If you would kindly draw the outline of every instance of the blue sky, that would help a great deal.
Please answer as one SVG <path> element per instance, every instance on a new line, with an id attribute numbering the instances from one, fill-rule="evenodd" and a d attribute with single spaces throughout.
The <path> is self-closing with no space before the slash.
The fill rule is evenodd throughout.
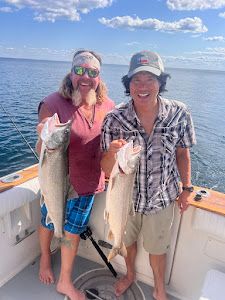
<path id="1" fill-rule="evenodd" d="M 94 50 L 101 54 L 104 63 L 127 64 L 131 55 L 138 51 L 147 49 L 158 52 L 162 57 L 166 67 L 196 68 L 204 69 L 225 70 L 225 0 L 67 0 L 0 0 L 0 57 L 7 57 L 41 59 L 70 61 L 75 50 L 81 48 L 86 48 Z"/>

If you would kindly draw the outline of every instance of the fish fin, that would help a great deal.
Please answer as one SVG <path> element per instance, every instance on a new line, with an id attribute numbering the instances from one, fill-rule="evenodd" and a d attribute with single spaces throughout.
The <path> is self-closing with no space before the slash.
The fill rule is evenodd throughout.
<path id="1" fill-rule="evenodd" d="M 127 251 L 126 247 L 124 243 L 122 243 L 122 247 L 120 248 L 113 248 L 111 249 L 109 254 L 107 258 L 108 260 L 109 261 L 113 259 L 117 254 L 119 254 L 124 257 L 127 257 Z"/>
<path id="2" fill-rule="evenodd" d="M 130 210 L 129 215 L 131 216 L 135 216 L 135 212 L 133 200 L 130 207 Z"/>
<path id="3" fill-rule="evenodd" d="M 108 223 L 109 215 L 109 213 L 105 208 L 104 213 L 104 218 L 106 225 Z"/>
<path id="4" fill-rule="evenodd" d="M 113 240 L 114 238 L 114 236 L 111 230 L 109 230 L 108 237 L 109 240 Z"/>
<path id="5" fill-rule="evenodd" d="M 110 252 L 107 258 L 108 260 L 108 262 L 114 258 L 119 252 L 119 249 L 117 248 L 112 248 L 110 251 Z"/>
<path id="6" fill-rule="evenodd" d="M 122 243 L 122 247 L 120 248 L 118 253 L 122 256 L 125 257 L 127 257 L 127 251 L 126 247 L 124 243 Z"/>

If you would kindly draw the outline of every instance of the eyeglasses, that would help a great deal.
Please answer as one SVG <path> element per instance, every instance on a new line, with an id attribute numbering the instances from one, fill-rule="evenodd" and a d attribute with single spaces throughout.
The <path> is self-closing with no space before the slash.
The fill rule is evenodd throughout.
<path id="1" fill-rule="evenodd" d="M 73 69 L 72 69 L 75 74 L 79 76 L 83 76 L 85 73 L 88 74 L 89 77 L 92 78 L 96 78 L 99 74 L 99 70 L 91 68 L 88 68 L 80 66 L 74 66 Z"/>

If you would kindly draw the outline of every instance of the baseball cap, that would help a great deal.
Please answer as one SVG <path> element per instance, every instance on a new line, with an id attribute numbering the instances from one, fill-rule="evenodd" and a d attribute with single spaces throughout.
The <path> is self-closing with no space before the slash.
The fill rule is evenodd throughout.
<path id="1" fill-rule="evenodd" d="M 157 76 L 160 76 L 163 71 L 164 73 L 164 68 L 162 60 L 158 54 L 154 52 L 148 51 L 142 51 L 137 53 L 132 56 L 130 62 L 129 71 L 127 75 L 129 79 L 130 78 L 135 74 L 138 72 L 142 71 L 146 71 L 151 73 Z"/>

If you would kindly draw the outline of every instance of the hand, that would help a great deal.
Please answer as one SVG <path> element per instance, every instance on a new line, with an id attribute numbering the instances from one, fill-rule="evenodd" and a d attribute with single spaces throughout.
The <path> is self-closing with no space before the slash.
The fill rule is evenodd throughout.
<path id="1" fill-rule="evenodd" d="M 181 215 L 188 207 L 189 205 L 189 203 L 188 199 L 191 195 L 191 193 L 187 191 L 182 191 L 182 192 L 179 197 L 178 200 L 178 206 L 180 210 Z"/>
<path id="2" fill-rule="evenodd" d="M 110 145 L 108 152 L 110 152 L 114 154 L 115 154 L 119 151 L 121 147 L 125 145 L 127 143 L 126 141 L 122 139 L 117 139 L 119 140 L 113 140 Z"/>

